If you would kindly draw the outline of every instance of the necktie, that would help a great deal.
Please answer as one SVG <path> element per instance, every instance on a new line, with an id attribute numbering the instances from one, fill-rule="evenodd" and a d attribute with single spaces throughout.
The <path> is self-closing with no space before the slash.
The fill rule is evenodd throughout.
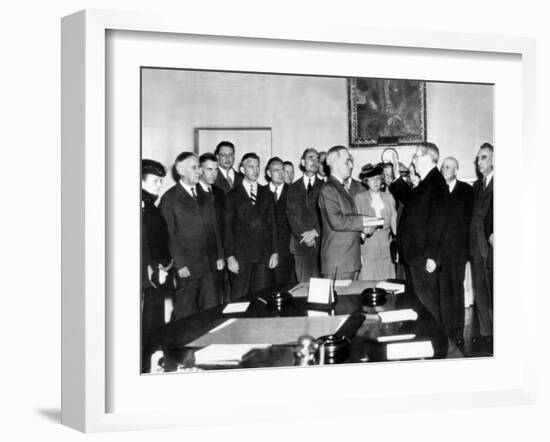
<path id="1" fill-rule="evenodd" d="M 191 187 L 192 196 L 195 200 L 197 197 L 195 190 L 195 187 Z"/>
<path id="2" fill-rule="evenodd" d="M 484 189 L 487 187 L 488 183 L 488 178 L 486 175 L 484 178 Z"/>
<path id="3" fill-rule="evenodd" d="M 250 196 L 252 204 L 255 205 L 256 203 L 256 194 L 255 196 L 253 185 L 251 185 L 250 188 Z"/>
<path id="4" fill-rule="evenodd" d="M 313 185 L 312 184 L 312 177 L 310 177 L 309 180 L 307 188 L 307 193 L 310 193 L 312 189 Z"/>
<path id="5" fill-rule="evenodd" d="M 344 186 L 345 190 L 349 193 L 350 192 L 351 180 L 352 179 L 349 179 L 344 182 Z"/>
<path id="6" fill-rule="evenodd" d="M 227 180 L 228 182 L 230 187 L 232 188 L 233 186 L 233 181 L 230 176 L 229 171 L 227 175 Z"/>
<path id="7" fill-rule="evenodd" d="M 278 201 L 278 197 L 277 188 L 276 186 L 273 192 L 274 196 L 275 203 L 276 202 Z"/>

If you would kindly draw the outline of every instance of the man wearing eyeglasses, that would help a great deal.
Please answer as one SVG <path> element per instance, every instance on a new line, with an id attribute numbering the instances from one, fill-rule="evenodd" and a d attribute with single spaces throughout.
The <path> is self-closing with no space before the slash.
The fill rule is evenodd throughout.
<path id="1" fill-rule="evenodd" d="M 242 183 L 243 175 L 238 171 L 233 168 L 235 160 L 235 147 L 233 143 L 229 141 L 221 141 L 217 146 L 214 152 L 218 160 L 219 167 L 219 171 L 214 185 L 222 190 L 226 194 L 231 190 L 238 187 Z"/>

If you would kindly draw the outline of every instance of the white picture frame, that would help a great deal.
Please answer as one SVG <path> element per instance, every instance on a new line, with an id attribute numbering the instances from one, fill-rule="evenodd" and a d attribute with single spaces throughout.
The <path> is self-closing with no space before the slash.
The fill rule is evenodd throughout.
<path id="1" fill-rule="evenodd" d="M 341 45 L 367 45 L 381 48 L 424 49 L 446 51 L 471 51 L 481 56 L 485 53 L 512 54 L 521 57 L 522 90 L 521 153 L 526 156 L 534 152 L 535 72 L 535 41 L 527 38 L 386 30 L 338 25 L 298 26 L 291 23 L 213 23 L 197 17 L 174 17 L 140 13 L 86 10 L 63 18 L 62 25 L 62 292 L 62 423 L 83 432 L 93 432 L 178 426 L 206 425 L 214 419 L 199 406 L 194 414 L 186 410 L 143 410 L 132 412 L 109 412 L 108 393 L 113 387 L 107 372 L 113 354 L 108 340 L 112 314 L 106 293 L 109 283 L 111 258 L 109 248 L 110 201 L 108 175 L 109 159 L 106 150 L 106 95 L 109 91 L 106 79 L 106 32 L 115 30 L 172 34 L 217 36 L 221 38 L 266 39 L 289 42 L 335 43 Z M 284 410 L 275 408 L 258 409 L 245 398 L 234 398 L 235 409 L 249 411 L 224 422 L 241 422 L 293 418 L 303 412 L 304 416 L 350 416 L 361 413 L 415 409 L 469 408 L 474 400 L 478 407 L 505 404 L 533 404 L 536 396 L 535 322 L 533 317 L 523 330 L 522 362 L 509 382 L 498 389 L 464 391 L 459 394 L 433 394 L 401 396 L 399 391 L 391 388 L 374 403 L 366 403 L 358 396 L 341 394 L 336 408 L 333 398 L 305 398 Z M 534 279 L 527 278 L 522 264 L 521 295 L 515 301 L 519 312 L 525 312 L 537 302 Z M 524 221 L 518 235 L 524 240 L 518 260 L 524 262 L 527 255 L 536 256 L 533 241 L 527 241 L 528 229 Z M 520 215 L 527 221 L 534 213 L 527 210 Z M 536 195 L 525 193 L 530 202 Z M 356 369 L 349 373 L 357 376 Z"/>

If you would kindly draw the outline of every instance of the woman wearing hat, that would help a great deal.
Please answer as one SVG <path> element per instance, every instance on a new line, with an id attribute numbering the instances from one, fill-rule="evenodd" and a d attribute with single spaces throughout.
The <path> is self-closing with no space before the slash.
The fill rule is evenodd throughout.
<path id="1" fill-rule="evenodd" d="M 394 199 L 390 193 L 381 191 L 383 168 L 381 164 L 373 165 L 369 163 L 362 167 L 359 177 L 368 191 L 357 194 L 355 200 L 358 212 L 363 215 L 384 219 L 384 226 L 370 227 L 363 236 L 364 242 L 361 247 L 362 263 L 359 279 L 364 280 L 383 280 L 395 277 L 395 267 L 391 260 L 390 247 L 391 233 L 396 231 L 396 212 Z"/>

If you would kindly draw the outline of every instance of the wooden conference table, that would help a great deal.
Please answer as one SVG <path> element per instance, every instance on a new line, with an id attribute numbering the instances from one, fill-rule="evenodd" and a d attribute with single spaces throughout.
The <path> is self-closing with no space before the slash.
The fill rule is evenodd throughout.
<path id="1" fill-rule="evenodd" d="M 212 331 L 243 318 L 255 327 L 242 331 L 238 337 L 242 342 L 254 342 L 255 335 L 276 336 L 286 324 L 297 325 L 292 322 L 301 320 L 300 324 L 316 323 L 317 329 L 325 323 L 333 322 L 343 315 L 362 315 L 365 319 L 358 330 L 350 337 L 349 354 L 342 363 L 377 362 L 387 361 L 387 342 L 379 342 L 379 336 L 410 334 L 415 336 L 406 342 L 423 341 L 430 340 L 434 351 L 433 358 L 459 358 L 463 357 L 458 349 L 449 339 L 442 328 L 415 295 L 410 291 L 398 294 L 389 294 L 384 305 L 377 307 L 364 307 L 360 293 L 367 287 L 374 287 L 379 281 L 354 281 L 346 287 L 335 287 L 338 292 L 337 302 L 332 311 L 315 311 L 307 302 L 307 285 L 301 284 L 292 290 L 290 286 L 279 288 L 280 292 L 286 288 L 293 294 L 293 298 L 289 304 L 279 309 L 265 303 L 265 298 L 274 292 L 273 288 L 254 293 L 237 301 L 250 303 L 245 312 L 223 313 L 227 303 L 189 317 L 171 323 L 167 325 L 163 346 L 164 356 L 164 371 L 175 371 L 195 368 L 194 353 L 207 343 Z M 199 367 L 209 369 L 276 367 L 300 365 L 295 353 L 297 335 L 286 342 L 280 342 L 265 348 L 252 350 L 238 365 L 227 366 Z M 412 308 L 418 315 L 416 320 L 382 323 L 377 315 L 378 311 L 388 311 Z M 225 343 L 232 343 L 230 333 Z"/>

